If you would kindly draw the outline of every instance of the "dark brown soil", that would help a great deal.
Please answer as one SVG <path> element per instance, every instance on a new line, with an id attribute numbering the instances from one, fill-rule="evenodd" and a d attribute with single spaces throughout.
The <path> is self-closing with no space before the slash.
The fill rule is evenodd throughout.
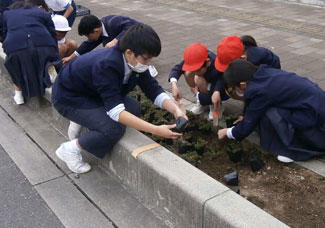
<path id="1" fill-rule="evenodd" d="M 288 225 L 297 228 L 317 227 L 321 228 L 325 227 L 325 178 L 313 172 L 295 164 L 286 165 L 277 161 L 275 157 L 262 151 L 259 147 L 245 140 L 239 144 L 227 140 L 218 142 L 216 130 L 212 128 L 212 123 L 207 121 L 202 117 L 194 116 L 188 113 L 190 120 L 181 139 L 176 141 L 168 140 L 152 136 L 153 139 L 180 156 L 210 176 L 226 185 L 223 176 L 235 170 L 239 173 L 239 187 L 227 186 L 235 190 L 236 188 L 240 190 L 240 195 Z M 157 124 L 171 124 L 176 122 L 171 115 L 151 105 L 151 102 L 144 98 L 141 94 L 134 95 L 141 102 L 143 118 L 152 123 Z M 243 149 L 242 160 L 236 163 L 229 160 L 227 152 L 230 143 L 234 147 Z M 251 171 L 249 160 L 250 155 L 255 155 L 261 159 L 264 163 L 264 167 L 260 170 L 256 172 Z"/>

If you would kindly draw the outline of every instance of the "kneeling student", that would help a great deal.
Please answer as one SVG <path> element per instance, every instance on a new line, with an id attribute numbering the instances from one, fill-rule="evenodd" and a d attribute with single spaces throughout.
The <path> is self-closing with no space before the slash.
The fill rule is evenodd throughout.
<path id="1" fill-rule="evenodd" d="M 180 138 L 181 134 L 171 131 L 177 125 L 164 125 L 156 126 L 137 117 L 140 113 L 140 106 L 138 102 L 127 95 L 136 85 L 158 106 L 172 113 L 175 118 L 181 117 L 189 119 L 164 91 L 158 83 L 150 74 L 148 69 L 152 58 L 158 56 L 161 50 L 160 38 L 150 26 L 142 24 L 138 24 L 133 26 L 126 32 L 117 45 L 109 49 L 101 49 L 82 55 L 61 70 L 52 88 L 52 103 L 61 115 L 76 123 L 88 128 L 88 132 L 75 139 L 62 144 L 56 151 L 56 155 L 65 162 L 71 171 L 78 173 L 88 172 L 91 168 L 89 164 L 82 161 L 81 150 L 85 150 L 100 158 L 104 157 L 122 137 L 127 126 L 162 137 L 174 139 Z"/>
<path id="2" fill-rule="evenodd" d="M 63 58 L 69 56 L 77 49 L 77 45 L 76 41 L 66 38 L 66 33 L 72 29 L 69 26 L 68 21 L 64 16 L 60 15 L 55 15 L 52 17 L 52 21 L 53 20 L 56 32 L 56 36 L 58 43 L 59 53 L 62 59 Z"/>
<path id="3" fill-rule="evenodd" d="M 325 92 L 318 85 L 303 77 L 264 65 L 256 66 L 244 60 L 234 60 L 229 66 L 224 74 L 224 81 L 226 90 L 231 97 L 245 102 L 245 112 L 242 121 L 232 128 L 222 129 L 218 131 L 218 136 L 220 140 L 226 137 L 240 141 L 246 137 L 256 128 L 260 135 L 260 145 L 267 151 L 278 156 L 278 161 L 287 162 L 306 160 L 315 156 L 325 155 Z"/>

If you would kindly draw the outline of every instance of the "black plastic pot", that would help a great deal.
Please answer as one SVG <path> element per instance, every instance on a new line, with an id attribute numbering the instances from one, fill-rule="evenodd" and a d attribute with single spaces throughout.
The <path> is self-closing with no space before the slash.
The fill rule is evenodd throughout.
<path id="1" fill-rule="evenodd" d="M 249 161 L 251 169 L 253 172 L 257 172 L 258 171 L 264 167 L 264 162 L 258 157 L 259 156 L 253 155 L 249 157 Z"/>
<path id="2" fill-rule="evenodd" d="M 227 185 L 238 186 L 239 181 L 238 176 L 238 175 L 237 171 L 236 171 L 229 173 L 224 176 L 224 179 Z"/>

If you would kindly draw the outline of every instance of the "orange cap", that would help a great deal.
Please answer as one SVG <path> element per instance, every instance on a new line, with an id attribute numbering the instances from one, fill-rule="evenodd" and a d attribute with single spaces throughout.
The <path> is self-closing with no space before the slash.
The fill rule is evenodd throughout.
<path id="1" fill-rule="evenodd" d="M 221 40 L 217 47 L 217 57 L 215 61 L 215 66 L 218 71 L 223 72 L 227 69 L 228 65 L 234 60 L 238 59 L 243 55 L 244 49 L 242 42 L 238 36 L 228 36 Z"/>
<path id="2" fill-rule="evenodd" d="M 200 69 L 203 65 L 205 61 L 208 57 L 208 51 L 206 46 L 199 43 L 193 43 L 186 48 L 184 52 L 184 63 L 182 69 L 184 71 L 195 71 Z"/>

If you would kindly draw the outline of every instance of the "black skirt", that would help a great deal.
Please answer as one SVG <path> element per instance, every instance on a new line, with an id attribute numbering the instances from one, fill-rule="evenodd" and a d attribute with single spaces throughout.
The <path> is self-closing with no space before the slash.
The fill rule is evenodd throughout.
<path id="1" fill-rule="evenodd" d="M 52 86 L 50 80 L 47 70 L 46 65 L 50 62 L 58 61 L 60 59 L 57 48 L 49 46 L 39 47 L 34 47 L 31 43 L 28 48 L 16 51 L 7 55 L 5 62 L 5 66 L 11 77 L 14 84 L 22 89 L 23 95 L 25 97 L 29 97 L 42 96 L 45 92 L 45 88 Z"/>

